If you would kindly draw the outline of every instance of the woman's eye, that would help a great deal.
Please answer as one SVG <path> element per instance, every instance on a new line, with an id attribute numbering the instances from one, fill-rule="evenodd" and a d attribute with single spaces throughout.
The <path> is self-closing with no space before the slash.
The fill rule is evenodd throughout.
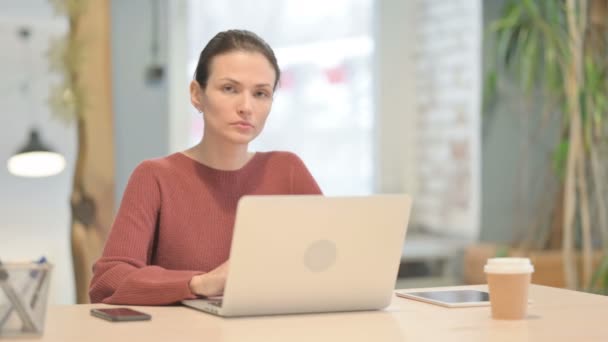
<path id="1" fill-rule="evenodd" d="M 255 93 L 255 97 L 264 98 L 270 97 L 270 95 L 266 92 L 260 91 Z"/>
<path id="2" fill-rule="evenodd" d="M 234 92 L 235 90 L 235 88 L 233 86 L 229 85 L 224 85 L 226 86 L 222 86 L 224 87 L 222 88 L 224 92 Z"/>

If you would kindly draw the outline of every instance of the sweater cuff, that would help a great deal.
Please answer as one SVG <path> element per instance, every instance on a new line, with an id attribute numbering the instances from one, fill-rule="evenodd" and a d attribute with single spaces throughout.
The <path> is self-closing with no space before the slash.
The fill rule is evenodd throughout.
<path id="1" fill-rule="evenodd" d="M 146 276 L 140 275 L 139 279 L 132 278 L 123 283 L 111 296 L 101 301 L 108 304 L 141 305 L 164 305 L 177 303 L 185 299 L 193 299 L 197 296 L 191 292 L 189 287 L 189 283 L 193 276 L 203 273 L 199 271 L 171 270 L 165 270 L 153 267 L 146 270 Z"/>

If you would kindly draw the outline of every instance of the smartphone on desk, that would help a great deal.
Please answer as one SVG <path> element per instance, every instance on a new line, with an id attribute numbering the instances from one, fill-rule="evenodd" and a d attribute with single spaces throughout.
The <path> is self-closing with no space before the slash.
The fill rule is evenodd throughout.
<path id="1" fill-rule="evenodd" d="M 127 321 L 138 321 L 149 320 L 151 319 L 151 315 L 125 307 L 119 308 L 103 308 L 91 309 L 90 313 L 93 316 L 114 322 Z"/>

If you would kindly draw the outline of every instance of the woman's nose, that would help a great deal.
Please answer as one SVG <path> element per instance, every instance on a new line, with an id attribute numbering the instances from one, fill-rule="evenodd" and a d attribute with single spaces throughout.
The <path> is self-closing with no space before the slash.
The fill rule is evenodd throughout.
<path id="1" fill-rule="evenodd" d="M 250 95 L 246 93 L 243 93 L 238 104 L 238 110 L 239 114 L 244 115 L 248 115 L 251 113 L 252 109 L 252 99 Z"/>

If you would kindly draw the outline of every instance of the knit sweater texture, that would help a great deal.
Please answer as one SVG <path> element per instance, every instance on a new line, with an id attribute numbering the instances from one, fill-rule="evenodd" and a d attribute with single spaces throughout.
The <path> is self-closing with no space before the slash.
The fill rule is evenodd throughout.
<path id="1" fill-rule="evenodd" d="M 89 289 L 90 301 L 113 304 L 160 305 L 175 303 L 181 300 L 196 298 L 189 288 L 189 282 L 193 276 L 211 271 L 228 259 L 231 244 L 237 204 L 243 195 L 300 194 L 321 194 L 321 190 L 304 164 L 295 154 L 287 152 L 257 152 L 241 169 L 230 171 L 217 170 L 196 161 L 181 153 L 176 153 L 163 158 L 147 160 L 138 165 L 131 175 L 101 257 L 93 266 L 93 276 Z"/>

